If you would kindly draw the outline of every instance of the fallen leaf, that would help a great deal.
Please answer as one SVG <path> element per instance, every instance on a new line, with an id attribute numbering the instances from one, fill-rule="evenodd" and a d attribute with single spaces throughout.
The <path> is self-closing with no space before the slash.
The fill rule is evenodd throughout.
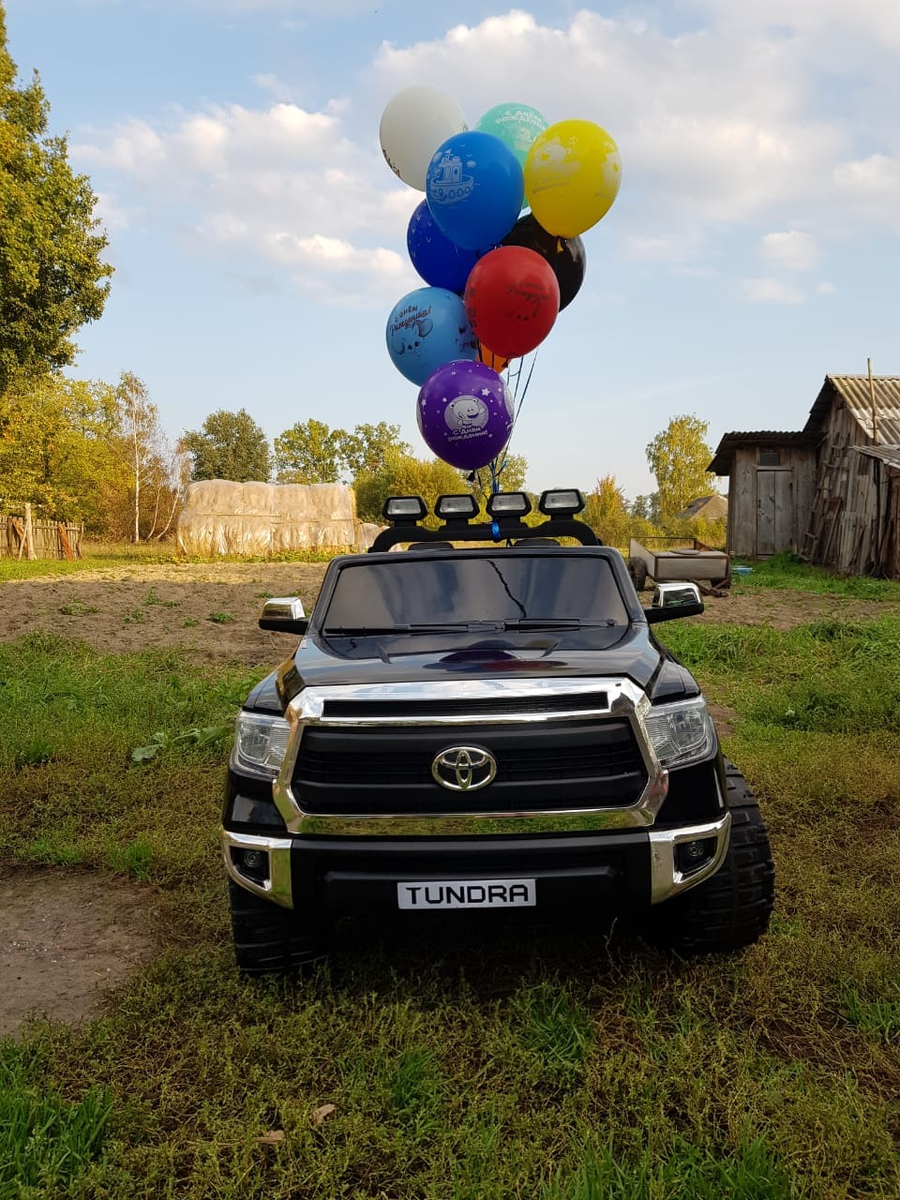
<path id="1" fill-rule="evenodd" d="M 315 1126 L 321 1125 L 330 1114 L 336 1110 L 336 1105 L 329 1103 L 320 1106 L 313 1111 L 313 1121 Z"/>
<path id="2" fill-rule="evenodd" d="M 271 1130 L 256 1139 L 259 1144 L 272 1145 L 282 1142 L 285 1138 L 285 1134 L 283 1130 Z"/>

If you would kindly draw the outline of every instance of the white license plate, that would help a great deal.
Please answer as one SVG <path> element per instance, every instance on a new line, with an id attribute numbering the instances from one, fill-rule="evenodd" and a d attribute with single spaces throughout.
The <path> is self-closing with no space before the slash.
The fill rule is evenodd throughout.
<path id="1" fill-rule="evenodd" d="M 397 886 L 398 906 L 401 910 L 423 910 L 525 907 L 536 906 L 536 888 L 534 879 L 481 879 L 477 880 L 399 882 Z"/>

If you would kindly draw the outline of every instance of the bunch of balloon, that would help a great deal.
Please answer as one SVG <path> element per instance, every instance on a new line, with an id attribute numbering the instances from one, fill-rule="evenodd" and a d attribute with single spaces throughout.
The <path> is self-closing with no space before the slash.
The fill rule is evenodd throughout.
<path id="1" fill-rule="evenodd" d="M 534 351 L 547 337 L 560 311 L 573 301 L 584 280 L 586 257 L 580 235 L 602 218 L 616 197 L 621 173 L 618 152 L 610 135 L 592 122 L 572 120 L 550 125 L 541 113 L 526 104 L 508 103 L 493 106 L 470 130 L 463 111 L 452 97 L 431 86 L 408 87 L 389 102 L 381 118 L 380 135 L 383 155 L 396 176 L 425 195 L 408 221 L 407 246 L 412 264 L 426 285 L 400 298 L 389 316 L 386 332 L 387 350 L 398 371 L 420 387 L 416 417 L 425 442 L 436 455 L 466 471 L 490 466 L 493 482 L 515 421 L 521 365 L 515 377 L 517 396 L 499 372 L 515 373 L 509 363 Z"/>

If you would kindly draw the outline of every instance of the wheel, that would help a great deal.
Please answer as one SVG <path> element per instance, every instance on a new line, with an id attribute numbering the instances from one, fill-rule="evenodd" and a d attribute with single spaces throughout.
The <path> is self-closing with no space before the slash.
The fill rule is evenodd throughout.
<path id="1" fill-rule="evenodd" d="M 228 888 L 236 962 L 240 973 L 249 976 L 291 972 L 307 967 L 327 956 L 330 940 L 329 922 L 304 920 L 294 912 L 246 891 L 229 879 Z"/>
<path id="2" fill-rule="evenodd" d="M 637 591 L 645 589 L 648 573 L 646 564 L 640 559 L 629 559 L 628 565 L 628 569 Z"/>
<path id="3" fill-rule="evenodd" d="M 731 841 L 725 860 L 714 876 L 686 892 L 652 909 L 648 915 L 647 936 L 654 943 L 686 956 L 728 952 L 740 949 L 757 941 L 766 932 L 774 903 L 774 870 L 767 831 L 754 796 L 741 773 L 726 759 L 727 794 L 726 799 L 732 818 Z"/>

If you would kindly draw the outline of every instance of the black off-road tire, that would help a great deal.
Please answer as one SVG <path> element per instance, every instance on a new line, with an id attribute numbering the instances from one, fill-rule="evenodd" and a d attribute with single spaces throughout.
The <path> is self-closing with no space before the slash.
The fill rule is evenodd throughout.
<path id="1" fill-rule="evenodd" d="M 647 921 L 647 936 L 653 943 L 685 956 L 732 952 L 753 944 L 766 932 L 774 903 L 774 869 L 767 831 L 754 796 L 741 773 L 726 759 L 727 802 L 732 818 L 730 847 L 722 865 L 714 876 L 685 893 L 651 909 Z"/>
<path id="2" fill-rule="evenodd" d="M 640 559 L 629 559 L 628 564 L 628 570 L 637 591 L 641 592 L 645 588 L 648 575 L 647 567 L 644 561 Z"/>
<path id="3" fill-rule="evenodd" d="M 248 892 L 229 878 L 228 886 L 235 954 L 238 969 L 245 977 L 294 972 L 311 966 L 326 957 L 330 948 L 331 928 L 327 921 L 300 918 L 296 913 Z"/>

